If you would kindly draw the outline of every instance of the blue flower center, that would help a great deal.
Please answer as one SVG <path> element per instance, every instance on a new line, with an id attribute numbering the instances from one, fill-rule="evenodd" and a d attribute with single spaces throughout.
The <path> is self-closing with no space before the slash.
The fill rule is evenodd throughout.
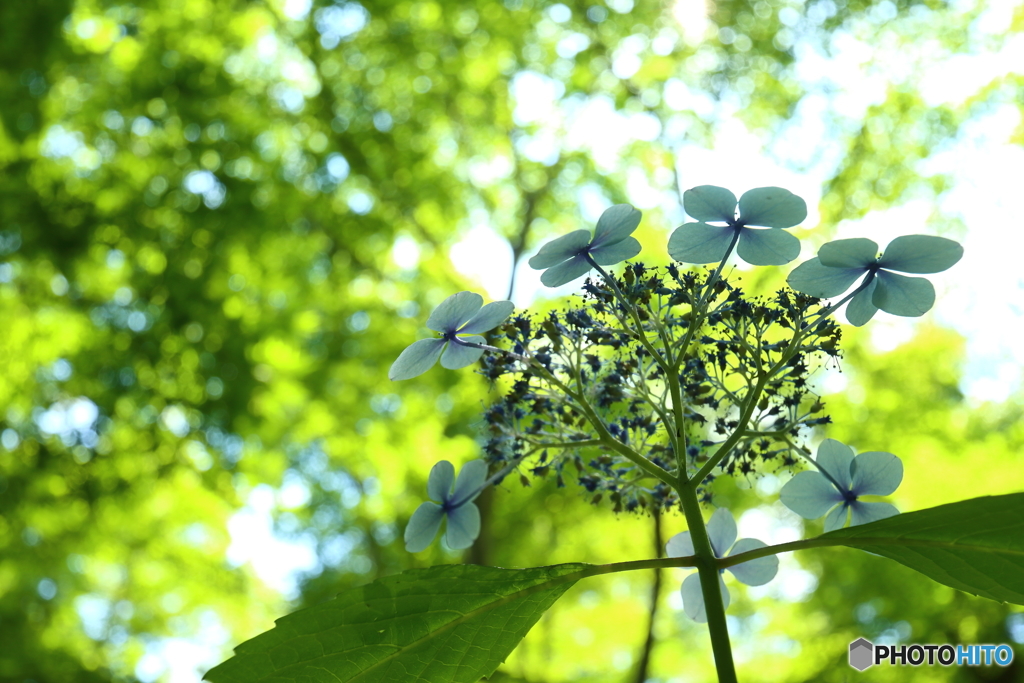
<path id="1" fill-rule="evenodd" d="M 856 501 L 858 497 L 856 492 L 852 490 L 847 490 L 842 492 L 844 500 L 847 505 L 851 504 Z"/>

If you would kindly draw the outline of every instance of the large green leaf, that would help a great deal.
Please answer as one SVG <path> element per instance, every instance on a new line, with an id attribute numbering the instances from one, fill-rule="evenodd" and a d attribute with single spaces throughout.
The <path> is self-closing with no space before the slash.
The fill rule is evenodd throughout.
<path id="1" fill-rule="evenodd" d="M 587 564 L 568 564 L 528 569 L 506 569 L 469 565 L 441 566 L 393 575 L 341 594 L 329 602 L 282 617 L 274 629 L 238 646 L 234 657 L 209 671 L 204 678 L 214 683 L 399 683 L 406 680 L 428 683 L 473 683 L 493 672 L 543 614 L 573 583 L 589 574 Z"/>
<path id="2" fill-rule="evenodd" d="M 831 532 L 813 540 L 818 545 L 842 545 L 854 547 L 893 559 L 939 582 L 966 592 L 999 601 L 1024 605 L 1024 492 L 1000 496 L 983 497 L 903 514 L 868 524 Z"/>

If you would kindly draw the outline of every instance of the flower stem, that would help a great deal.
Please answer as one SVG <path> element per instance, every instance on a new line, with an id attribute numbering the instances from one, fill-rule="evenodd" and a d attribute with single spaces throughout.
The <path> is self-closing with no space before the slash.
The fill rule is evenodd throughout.
<path id="1" fill-rule="evenodd" d="M 696 308 L 702 308 L 713 294 L 713 287 L 717 282 L 723 269 L 736 246 L 739 240 L 741 234 L 741 230 L 737 229 L 733 225 L 729 225 L 734 229 L 734 234 L 727 250 L 724 256 L 715 269 L 705 284 L 705 290 L 697 303 Z"/>
<path id="2" fill-rule="evenodd" d="M 694 549 L 694 555 L 699 575 L 719 683 L 736 683 L 737 681 L 720 585 L 720 578 L 718 562 L 714 554 L 696 495 L 698 480 L 694 479 L 678 486 L 677 491 L 683 508 Z"/>
<path id="3" fill-rule="evenodd" d="M 682 395 L 675 363 L 672 357 L 672 346 L 667 336 L 659 334 L 663 340 L 665 355 L 661 355 L 651 344 L 647 338 L 645 330 L 637 308 L 626 299 L 615 280 L 587 253 L 588 263 L 599 272 L 606 283 L 610 286 L 622 305 L 628 312 L 635 324 L 635 335 L 641 342 L 661 369 L 668 385 L 672 401 L 673 418 L 671 422 L 663 418 L 664 427 L 670 432 L 677 466 L 676 476 L 686 477 L 685 444 L 685 428 Z M 648 403 L 660 413 L 660 409 L 653 400 Z"/>

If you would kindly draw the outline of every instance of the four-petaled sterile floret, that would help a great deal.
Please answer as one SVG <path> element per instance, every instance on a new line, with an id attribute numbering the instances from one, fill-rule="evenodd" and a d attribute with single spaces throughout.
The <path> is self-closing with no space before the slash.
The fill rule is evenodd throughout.
<path id="1" fill-rule="evenodd" d="M 439 338 L 420 340 L 407 347 L 389 369 L 389 378 L 393 381 L 413 378 L 429 370 L 440 358 L 442 366 L 448 369 L 460 369 L 477 361 L 485 350 L 479 346 L 485 341 L 479 334 L 495 328 L 507 319 L 515 308 L 510 301 L 499 301 L 483 306 L 483 298 L 478 294 L 466 290 L 450 296 L 437 307 L 428 318 L 427 327 L 441 334 Z"/>
<path id="2" fill-rule="evenodd" d="M 535 270 L 545 270 L 541 277 L 541 282 L 548 287 L 557 287 L 572 281 L 590 271 L 595 263 L 601 266 L 609 266 L 634 257 L 641 251 L 640 243 L 630 235 L 638 228 L 642 213 L 626 203 L 609 207 L 599 219 L 592 238 L 589 230 L 583 229 L 572 232 L 545 244 L 534 257 L 529 260 L 529 265 Z"/>
<path id="3" fill-rule="evenodd" d="M 423 502 L 413 514 L 406 528 L 404 536 L 406 549 L 410 552 L 420 552 L 430 545 L 436 536 L 442 522 L 447 519 L 445 540 L 449 548 L 456 550 L 468 548 L 476 540 L 480 530 L 480 511 L 473 502 L 484 489 L 488 468 L 484 460 L 474 460 L 465 464 L 456 481 L 453 466 L 449 461 L 441 461 L 434 465 L 428 477 L 428 495 L 433 502 Z"/>
<path id="4" fill-rule="evenodd" d="M 891 453 L 874 451 L 862 453 L 855 457 L 850 447 L 834 439 L 825 439 L 818 448 L 815 464 L 819 470 L 802 472 L 793 477 L 780 491 L 780 501 L 790 509 L 806 519 L 816 519 L 825 514 L 825 532 L 843 528 L 849 515 L 851 527 L 896 515 L 899 511 L 890 503 L 862 501 L 861 497 L 867 495 L 892 495 L 903 479 L 903 466 L 899 458 Z"/>
<path id="5" fill-rule="evenodd" d="M 693 188 L 683 193 L 684 211 L 699 222 L 683 224 L 671 234 L 668 246 L 670 257 L 683 263 L 704 264 L 723 261 L 734 245 L 740 258 L 753 265 L 784 265 L 799 256 L 800 244 L 797 238 L 783 230 L 797 225 L 806 218 L 807 210 L 804 200 L 785 189 L 774 187 L 757 188 L 744 193 L 738 201 L 733 193 L 724 188 L 707 185 Z M 713 225 L 709 223 L 723 223 L 726 225 Z"/>
<path id="6" fill-rule="evenodd" d="M 706 526 L 707 533 L 716 558 L 722 558 L 766 547 L 765 543 L 756 539 L 737 539 L 737 526 L 731 513 L 726 508 L 719 508 L 714 513 Z M 770 582 L 778 572 L 779 559 L 772 555 L 741 563 L 727 568 L 742 584 L 757 586 Z M 691 574 L 682 582 L 681 591 L 685 613 L 696 622 L 707 622 L 704 599 L 698 574 Z M 671 537 L 666 546 L 666 554 L 670 557 L 686 557 L 694 555 L 694 548 L 690 531 L 686 531 Z M 719 582 L 724 608 L 730 604 L 730 594 L 721 577 L 725 570 L 720 570 Z"/>
<path id="7" fill-rule="evenodd" d="M 789 276 L 788 283 L 795 290 L 818 297 L 832 297 L 842 295 L 860 276 L 865 275 L 857 293 L 850 301 L 846 311 L 848 321 L 855 326 L 863 326 L 880 310 L 897 316 L 918 317 L 929 311 L 935 300 L 934 286 L 926 279 L 907 277 L 892 271 L 916 274 L 930 274 L 944 271 L 959 261 L 963 254 L 963 248 L 954 241 L 936 236 L 910 235 L 895 238 L 880 256 L 877 243 L 865 238 L 854 238 L 833 241 L 822 246 L 817 256 L 798 266 Z"/>

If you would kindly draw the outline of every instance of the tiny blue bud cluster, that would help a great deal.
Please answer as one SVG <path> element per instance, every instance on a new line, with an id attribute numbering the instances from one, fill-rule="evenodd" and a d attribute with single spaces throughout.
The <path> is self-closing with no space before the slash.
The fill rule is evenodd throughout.
<path id="1" fill-rule="evenodd" d="M 761 384 L 759 400 L 739 441 L 721 465 L 724 473 L 750 475 L 765 468 L 790 467 L 798 460 L 794 450 L 808 427 L 829 423 L 819 400 L 808 387 L 808 376 L 822 360 L 839 356 L 840 327 L 829 319 L 803 338 L 798 349 L 790 349 L 778 330 L 806 328 L 822 310 L 817 299 L 782 289 L 772 299 L 750 296 L 723 278 L 713 285 L 710 309 L 699 330 L 690 330 L 693 306 L 709 277 L 670 266 L 659 270 L 631 263 L 618 280 L 588 279 L 579 305 L 538 317 L 517 316 L 500 329 L 512 353 L 485 355 L 483 373 L 491 379 L 507 378 L 508 391 L 484 412 L 489 437 L 483 451 L 495 468 L 510 462 L 531 462 L 525 469 L 536 476 L 554 475 L 559 486 L 565 485 L 567 465 L 595 503 L 607 498 L 616 511 L 670 508 L 678 502 L 672 488 L 649 477 L 607 445 L 592 422 L 596 416 L 612 438 L 640 452 L 658 467 L 671 472 L 682 461 L 690 471 L 697 469 L 739 424 L 738 410 L 758 381 L 786 354 L 785 366 Z M 669 347 L 679 346 L 678 382 L 685 425 L 685 453 L 678 460 L 673 451 L 674 435 L 669 434 L 673 405 L 664 373 L 629 325 L 630 309 L 636 311 L 648 335 L 661 337 Z M 563 390 L 566 386 L 581 387 L 579 397 Z M 522 361 L 535 358 L 544 371 Z"/>

